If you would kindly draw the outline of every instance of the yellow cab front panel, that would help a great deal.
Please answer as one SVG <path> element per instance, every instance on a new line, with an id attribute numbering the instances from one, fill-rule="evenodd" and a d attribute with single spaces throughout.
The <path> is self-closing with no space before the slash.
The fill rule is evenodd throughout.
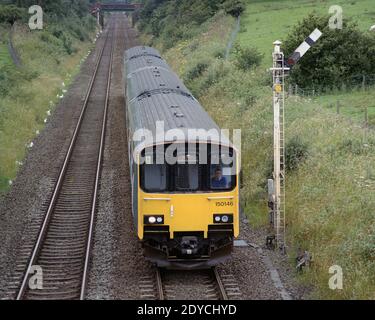
<path id="1" fill-rule="evenodd" d="M 138 237 L 143 240 L 144 224 L 144 216 L 164 216 L 164 225 L 169 226 L 169 235 L 172 240 L 175 232 L 183 232 L 200 231 L 204 232 L 204 237 L 207 238 L 208 226 L 214 224 L 214 214 L 226 214 L 233 215 L 233 222 L 234 236 L 237 237 L 239 233 L 239 217 L 238 190 L 237 187 L 232 191 L 228 192 L 208 193 L 182 194 L 170 194 L 166 193 L 158 194 L 150 194 L 140 191 L 139 195 L 138 228 Z"/>

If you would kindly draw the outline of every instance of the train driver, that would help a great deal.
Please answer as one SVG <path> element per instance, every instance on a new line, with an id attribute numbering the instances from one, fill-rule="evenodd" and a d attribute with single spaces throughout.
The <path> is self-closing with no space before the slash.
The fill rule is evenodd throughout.
<path id="1" fill-rule="evenodd" d="M 226 177 L 223 176 L 221 167 L 217 167 L 215 170 L 213 178 L 211 180 L 211 187 L 215 189 L 222 189 L 227 187 L 227 181 Z"/>

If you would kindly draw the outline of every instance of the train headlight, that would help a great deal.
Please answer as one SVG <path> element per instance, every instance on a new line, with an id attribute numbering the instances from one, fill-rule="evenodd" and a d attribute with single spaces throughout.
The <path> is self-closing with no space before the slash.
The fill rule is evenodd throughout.
<path id="1" fill-rule="evenodd" d="M 214 214 L 214 223 L 233 223 L 233 214 Z"/>
<path id="2" fill-rule="evenodd" d="M 144 216 L 144 224 L 149 225 L 160 224 L 164 224 L 164 216 L 160 215 L 148 215 Z"/>

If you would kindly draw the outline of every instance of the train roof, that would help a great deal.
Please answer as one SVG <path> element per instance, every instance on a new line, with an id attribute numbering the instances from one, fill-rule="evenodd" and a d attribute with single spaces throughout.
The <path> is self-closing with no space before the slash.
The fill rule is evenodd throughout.
<path id="1" fill-rule="evenodd" d="M 157 57 L 161 59 L 162 59 L 161 55 L 160 55 L 159 51 L 151 47 L 145 46 L 136 46 L 126 50 L 125 55 L 125 60 L 127 61 L 134 58 L 142 56 L 150 56 Z"/>
<path id="2" fill-rule="evenodd" d="M 173 72 L 168 65 L 163 59 L 153 56 L 135 56 L 135 57 L 129 60 L 125 60 L 125 64 L 127 72 L 128 75 L 143 69 L 151 69 L 156 67 L 165 69 L 166 70 L 170 70 L 168 71 Z"/>
<path id="3" fill-rule="evenodd" d="M 173 92 L 178 93 L 185 96 L 189 96 L 193 97 L 191 93 L 175 73 L 172 72 L 159 67 L 154 67 L 150 68 L 141 68 L 136 72 L 131 73 L 127 77 L 128 88 L 127 95 L 130 101 L 135 98 L 144 94 L 149 94 L 156 91 L 165 92 Z"/>
<path id="4" fill-rule="evenodd" d="M 156 137 L 156 122 L 164 121 L 164 133 L 178 128 L 185 136 L 184 141 L 188 142 L 190 140 L 188 136 L 189 129 L 201 129 L 198 140 L 203 141 L 207 141 L 206 133 L 213 129 L 220 134 L 220 129 L 175 73 L 170 68 L 166 62 L 161 58 L 157 50 L 147 47 L 135 47 L 126 51 L 125 58 L 125 72 L 127 87 L 128 116 L 132 132 L 145 129 L 151 131 L 154 137 L 156 144 L 162 142 L 163 136 Z M 210 137 L 210 142 L 230 145 L 229 140 L 225 137 L 220 137 L 214 135 Z M 149 53 L 152 61 L 157 61 L 158 65 L 153 65 L 146 61 Z"/>

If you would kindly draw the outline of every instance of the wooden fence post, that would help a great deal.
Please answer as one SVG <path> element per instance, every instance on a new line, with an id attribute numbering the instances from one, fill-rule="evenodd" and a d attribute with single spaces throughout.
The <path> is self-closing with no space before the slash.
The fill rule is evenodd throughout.
<path id="1" fill-rule="evenodd" d="M 362 77 L 362 88 L 364 92 L 366 88 L 366 77 L 364 74 Z"/>

